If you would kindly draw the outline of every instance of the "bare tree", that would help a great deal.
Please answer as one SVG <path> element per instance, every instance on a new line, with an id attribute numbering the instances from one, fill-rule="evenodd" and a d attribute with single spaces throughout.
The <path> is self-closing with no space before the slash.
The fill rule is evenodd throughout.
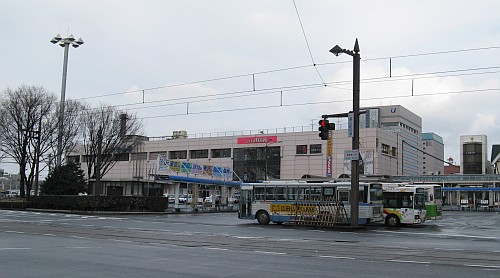
<path id="1" fill-rule="evenodd" d="M 58 120 L 54 119 L 56 108 L 56 99 L 54 95 L 47 93 L 43 87 L 21 85 L 17 90 L 6 89 L 0 101 L 0 144 L 2 152 L 7 156 L 12 158 L 19 164 L 20 184 L 20 196 L 29 198 L 32 185 L 40 158 L 47 150 L 45 146 L 54 143 L 53 134 Z"/>
<path id="2" fill-rule="evenodd" d="M 54 157 L 57 143 L 58 111 L 58 103 L 55 95 L 47 92 L 43 87 L 23 85 L 14 90 L 8 88 L 4 91 L 0 104 L 0 146 L 3 155 L 13 158 L 19 164 L 20 184 L 20 196 L 29 199 L 33 183 L 36 191 L 38 190 L 38 175 L 50 162 L 50 157 Z M 81 126 L 75 123 L 81 104 L 69 102 L 65 119 L 66 124 L 63 136 L 63 145 L 67 153 L 75 144 L 75 137 L 80 134 L 76 130 Z M 40 161 L 46 162 L 40 168 Z"/>
<path id="3" fill-rule="evenodd" d="M 126 136 L 129 135 L 140 135 L 142 132 L 142 124 L 135 115 L 128 113 L 122 113 L 114 107 L 102 105 L 95 109 L 86 109 L 84 113 L 84 118 L 82 122 L 83 132 L 83 136 L 84 160 L 87 164 L 87 175 L 89 179 L 95 179 L 95 188 L 91 191 L 96 195 L 100 195 L 104 193 L 100 185 L 100 180 L 116 163 L 123 156 L 128 156 L 132 151 L 137 140 L 137 136 Z"/>

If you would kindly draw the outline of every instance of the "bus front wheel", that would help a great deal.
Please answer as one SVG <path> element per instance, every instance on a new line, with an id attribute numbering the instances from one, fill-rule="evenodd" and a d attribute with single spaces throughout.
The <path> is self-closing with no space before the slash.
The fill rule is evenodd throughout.
<path id="1" fill-rule="evenodd" d="M 264 225 L 268 224 L 270 222 L 270 218 L 268 213 L 265 211 L 259 211 L 256 216 L 257 219 L 259 224 Z"/>
<path id="2" fill-rule="evenodd" d="M 399 226 L 399 218 L 395 215 L 389 215 L 386 217 L 385 224 L 390 227 L 394 227 Z"/>

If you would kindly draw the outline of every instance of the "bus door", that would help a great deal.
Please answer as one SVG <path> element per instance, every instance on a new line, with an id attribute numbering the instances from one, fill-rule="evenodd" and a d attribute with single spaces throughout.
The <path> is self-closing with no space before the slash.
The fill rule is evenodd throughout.
<path id="1" fill-rule="evenodd" d="M 252 201 L 252 190 L 242 190 L 240 194 L 240 218 L 248 218 L 252 217 L 251 209 Z"/>

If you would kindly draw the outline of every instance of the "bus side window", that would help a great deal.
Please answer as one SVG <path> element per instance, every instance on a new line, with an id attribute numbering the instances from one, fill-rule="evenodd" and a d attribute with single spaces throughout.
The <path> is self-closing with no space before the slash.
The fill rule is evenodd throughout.
<path id="1" fill-rule="evenodd" d="M 282 201 L 286 200 L 286 189 L 288 188 L 280 186 L 278 187 L 276 187 L 276 199 L 274 200 L 278 200 Z"/>
<path id="2" fill-rule="evenodd" d="M 290 200 L 297 200 L 297 187 L 288 187 L 287 190 L 288 190 L 287 199 Z"/>
<path id="3" fill-rule="evenodd" d="M 264 193 L 265 193 L 264 189 L 266 188 L 262 187 L 255 187 L 254 190 L 254 199 L 257 200 L 264 200 Z"/>
<path id="4" fill-rule="evenodd" d="M 273 186 L 266 186 L 265 191 L 266 191 L 265 200 L 268 201 L 276 200 L 275 189 L 275 187 Z"/>
<path id="5" fill-rule="evenodd" d="M 338 194 L 339 198 L 338 196 L 339 201 L 348 202 L 349 200 L 349 192 L 347 191 L 338 191 Z"/>

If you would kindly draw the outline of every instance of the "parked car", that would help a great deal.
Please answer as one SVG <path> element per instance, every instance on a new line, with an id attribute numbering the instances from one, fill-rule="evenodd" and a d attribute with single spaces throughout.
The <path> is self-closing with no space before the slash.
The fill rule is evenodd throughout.
<path id="1" fill-rule="evenodd" d="M 213 202 L 213 198 L 211 194 L 210 196 L 206 197 L 204 200 L 205 203 L 211 203 Z M 221 199 L 221 196 L 220 195 L 216 195 L 215 203 L 216 201 L 216 203 L 220 203 Z"/>
<path id="2" fill-rule="evenodd" d="M 184 194 L 179 196 L 179 203 L 186 203 L 186 202 L 190 204 L 191 202 L 192 204 L 192 194 Z"/>
<path id="3" fill-rule="evenodd" d="M 168 198 L 168 202 L 170 203 L 174 203 L 175 201 L 175 194 L 163 194 L 163 198 L 164 197 Z"/>

